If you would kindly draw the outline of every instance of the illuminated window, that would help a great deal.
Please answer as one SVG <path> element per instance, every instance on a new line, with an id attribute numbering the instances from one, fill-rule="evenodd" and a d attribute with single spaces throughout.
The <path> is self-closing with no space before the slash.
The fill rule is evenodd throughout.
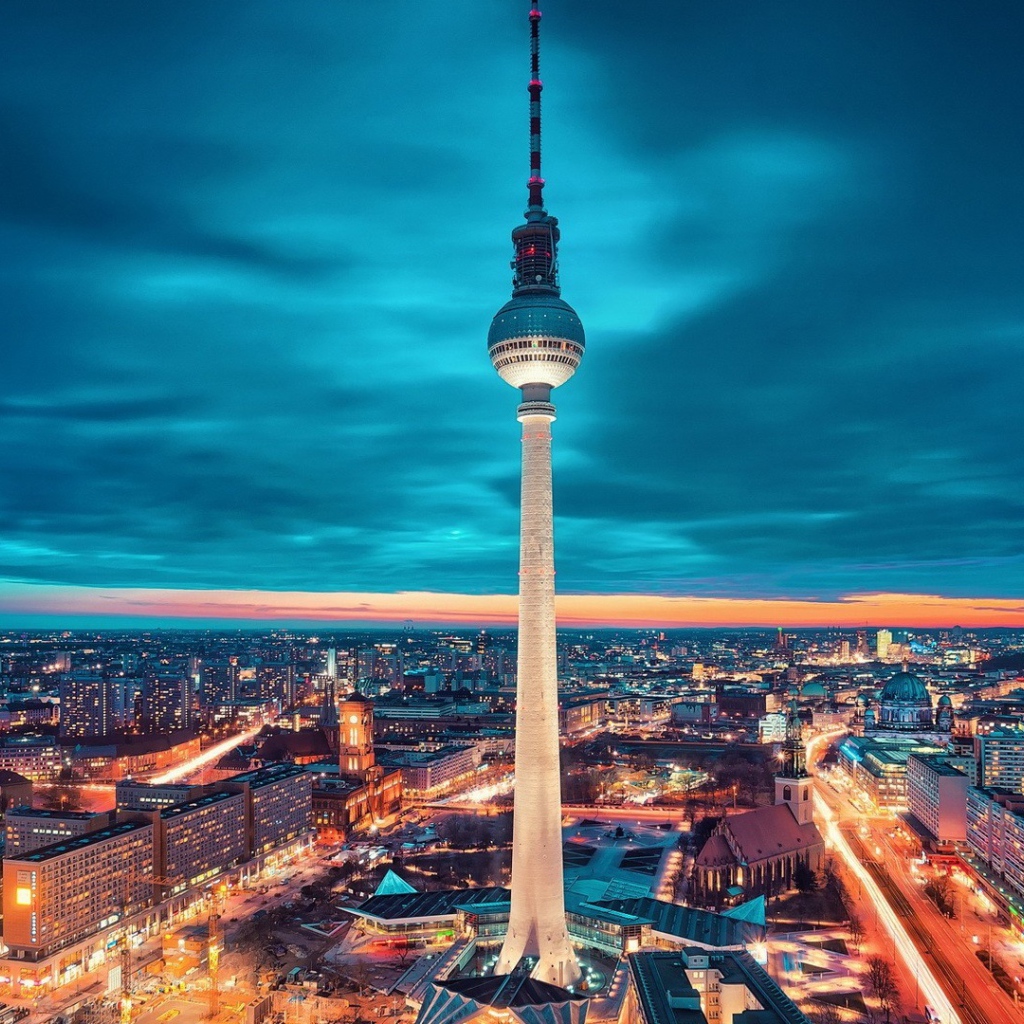
<path id="1" fill-rule="evenodd" d="M 16 891 L 16 903 L 20 906 L 27 906 L 31 905 L 31 889 L 27 887 L 18 887 Z"/>

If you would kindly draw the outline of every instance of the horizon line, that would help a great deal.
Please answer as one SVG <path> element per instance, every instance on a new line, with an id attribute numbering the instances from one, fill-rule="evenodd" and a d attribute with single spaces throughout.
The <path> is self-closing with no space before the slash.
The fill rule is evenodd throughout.
<path id="1" fill-rule="evenodd" d="M 455 625 L 516 627 L 519 601 L 515 594 L 476 595 L 427 591 L 401 591 L 389 593 L 91 587 L 0 581 L 0 629 L 45 628 L 39 619 L 53 620 L 50 625 L 73 619 L 127 628 L 127 621 L 183 623 L 171 628 L 200 628 L 204 625 L 250 623 L 258 627 L 389 626 L 412 622 L 422 628 L 442 628 Z M 698 628 L 871 628 L 874 622 L 893 628 L 1024 628 L 1024 598 L 969 598 L 882 592 L 854 592 L 835 598 L 749 598 L 646 594 L 559 594 L 555 600 L 559 628 L 622 628 L 645 629 Z M 78 628 L 101 628 L 81 623 Z"/>

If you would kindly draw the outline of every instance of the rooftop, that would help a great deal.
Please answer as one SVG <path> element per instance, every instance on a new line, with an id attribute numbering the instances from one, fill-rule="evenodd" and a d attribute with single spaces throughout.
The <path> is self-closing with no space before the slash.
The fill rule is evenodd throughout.
<path id="1" fill-rule="evenodd" d="M 306 775 L 306 769 L 302 766 L 283 762 L 269 765 L 230 777 L 227 781 L 237 784 L 248 784 L 251 789 L 255 789 L 274 784 L 283 780 Z"/>
<path id="2" fill-rule="evenodd" d="M 39 809 L 23 806 L 7 808 L 6 817 L 45 819 L 56 819 L 74 821 L 87 821 L 95 817 L 108 813 L 106 812 L 67 811 L 52 809 Z"/>
<path id="3" fill-rule="evenodd" d="M 181 804 L 177 804 L 161 809 L 160 814 L 161 819 L 168 820 L 224 801 L 233 797 L 237 797 L 241 794 L 224 791 L 218 791 Z"/>
<path id="4" fill-rule="evenodd" d="M 936 774 L 943 776 L 961 776 L 966 777 L 964 772 L 950 764 L 940 756 L 932 755 L 925 755 L 913 754 L 912 758 L 924 764 L 932 771 Z"/>
<path id="5" fill-rule="evenodd" d="M 100 830 L 87 833 L 81 836 L 43 847 L 21 856 L 7 858 L 7 863 L 38 863 L 47 861 L 103 843 L 145 829 L 152 829 L 151 822 L 129 821 Z"/>
<path id="6" fill-rule="evenodd" d="M 499 1019 L 506 1015 L 492 1012 L 505 1009 L 512 1011 L 510 1018 L 527 1024 L 579 1024 L 584 1018 L 588 1000 L 555 986 L 532 979 L 525 971 L 515 971 L 507 975 L 460 978 L 431 985 L 418 1017 L 419 1024 L 445 1024 L 452 1021 L 476 1019 L 485 1009 L 490 1008 L 493 1016 Z"/>
<path id="7" fill-rule="evenodd" d="M 759 808 L 729 817 L 722 826 L 728 829 L 736 846 L 748 863 L 756 862 L 765 858 L 818 845 L 824 841 L 814 824 L 799 824 L 787 804 L 777 804 Z"/>
<path id="8" fill-rule="evenodd" d="M 351 911 L 359 916 L 388 921 L 423 919 L 438 917 L 454 917 L 458 908 L 483 903 L 507 902 L 511 898 L 509 889 L 500 887 L 440 890 L 372 896 Z"/>
<path id="9" fill-rule="evenodd" d="M 644 1009 L 644 1016 L 650 1024 L 702 1024 L 706 1020 L 698 1009 L 695 1016 L 686 997 L 693 991 L 686 972 L 686 951 L 682 954 L 667 952 L 640 952 L 629 956 L 630 967 L 637 984 L 637 993 Z M 741 983 L 764 1008 L 743 1018 L 763 1024 L 809 1024 L 808 1019 L 749 953 L 741 950 L 709 954 L 708 967 L 734 983 Z M 703 950 L 689 951 L 703 955 Z"/>
<path id="10" fill-rule="evenodd" d="M 592 905 L 596 908 L 629 915 L 640 921 L 650 921 L 653 930 L 680 940 L 694 942 L 717 949 L 733 946 L 739 947 L 763 939 L 765 928 L 755 923 L 711 912 L 651 898 L 627 898 L 597 901 Z M 580 908 L 579 913 L 586 913 L 585 908 Z"/>

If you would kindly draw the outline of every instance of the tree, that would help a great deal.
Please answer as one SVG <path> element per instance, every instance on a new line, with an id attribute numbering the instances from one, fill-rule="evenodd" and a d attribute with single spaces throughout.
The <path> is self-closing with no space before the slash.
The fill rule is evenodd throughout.
<path id="1" fill-rule="evenodd" d="M 835 1006 L 828 1003 L 817 1008 L 812 1011 L 812 1019 L 815 1024 L 843 1024 L 843 1019 L 839 1009 Z"/>
<path id="2" fill-rule="evenodd" d="M 886 1022 L 890 1020 L 891 1011 L 895 1008 L 898 993 L 895 972 L 891 963 L 881 956 L 873 955 L 867 961 L 869 982 L 880 1006 L 886 1012 Z"/>
<path id="3" fill-rule="evenodd" d="M 796 887 L 801 893 L 810 893 L 814 892 L 818 889 L 819 885 L 818 879 L 815 873 L 804 860 L 798 860 L 793 875 L 793 880 Z"/>
<path id="4" fill-rule="evenodd" d="M 715 816 L 707 816 L 700 819 L 695 823 L 693 831 L 693 841 L 695 848 L 699 851 L 711 836 L 715 829 L 722 819 Z"/>
<path id="5" fill-rule="evenodd" d="M 849 921 L 849 928 L 851 940 L 859 952 L 860 946 L 864 939 L 865 933 L 863 923 L 856 914 L 850 914 Z"/>
<path id="6" fill-rule="evenodd" d="M 81 805 L 81 795 L 78 787 L 69 780 L 65 780 L 50 788 L 41 801 L 46 808 L 63 811 L 80 809 Z"/>
<path id="7" fill-rule="evenodd" d="M 391 941 L 391 947 L 396 954 L 400 963 L 404 964 L 414 948 L 412 941 L 406 936 L 401 936 Z"/>
<path id="8" fill-rule="evenodd" d="M 952 884 L 949 875 L 939 874 L 927 883 L 924 889 L 925 895 L 932 899 L 940 913 L 948 917 L 953 917 L 955 913 L 954 897 Z"/>

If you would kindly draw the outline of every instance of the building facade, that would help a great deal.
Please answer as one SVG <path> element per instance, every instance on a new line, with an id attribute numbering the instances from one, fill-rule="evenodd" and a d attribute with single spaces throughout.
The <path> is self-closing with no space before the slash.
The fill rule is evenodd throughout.
<path id="1" fill-rule="evenodd" d="M 907 761 L 907 811 L 926 831 L 932 842 L 948 844 L 965 841 L 967 834 L 967 792 L 970 782 L 966 774 L 946 762 L 942 757 L 911 754 Z"/>
<path id="2" fill-rule="evenodd" d="M 244 793 L 219 790 L 171 807 L 152 812 L 157 831 L 156 852 L 156 874 L 159 878 L 162 897 L 176 894 L 207 881 L 249 859 L 250 854 L 246 826 L 246 797 Z"/>
<path id="3" fill-rule="evenodd" d="M 14 960 L 38 960 L 124 917 L 153 904 L 154 829 L 152 823 L 134 821 L 118 824 L 4 860 L 4 940 Z"/>
<path id="4" fill-rule="evenodd" d="M 1024 730 L 1013 728 L 998 728 L 988 732 L 975 734 L 973 738 L 978 787 L 982 789 L 999 789 L 1018 793 L 1024 791 Z"/>
<path id="5" fill-rule="evenodd" d="M 112 816 L 109 812 L 87 812 L 50 810 L 19 806 L 8 809 L 4 816 L 5 846 L 5 857 L 17 857 L 42 847 L 72 839 L 89 832 L 98 830 L 110 824 Z"/>
<path id="6" fill-rule="evenodd" d="M 63 766 L 63 757 L 62 750 L 55 737 L 46 735 L 21 735 L 4 737 L 0 744 L 0 769 L 17 773 L 35 782 L 52 782 L 57 780 Z"/>
<path id="7" fill-rule="evenodd" d="M 989 876 L 1008 887 L 1019 898 L 1024 897 L 1024 795 L 970 787 L 967 796 L 967 842 L 971 853 L 981 864 Z"/>
<path id="8" fill-rule="evenodd" d="M 250 856 L 257 857 L 310 832 L 312 827 L 312 776 L 301 766 L 289 764 L 275 764 L 234 776 L 229 781 L 247 794 L 247 836 Z"/>

